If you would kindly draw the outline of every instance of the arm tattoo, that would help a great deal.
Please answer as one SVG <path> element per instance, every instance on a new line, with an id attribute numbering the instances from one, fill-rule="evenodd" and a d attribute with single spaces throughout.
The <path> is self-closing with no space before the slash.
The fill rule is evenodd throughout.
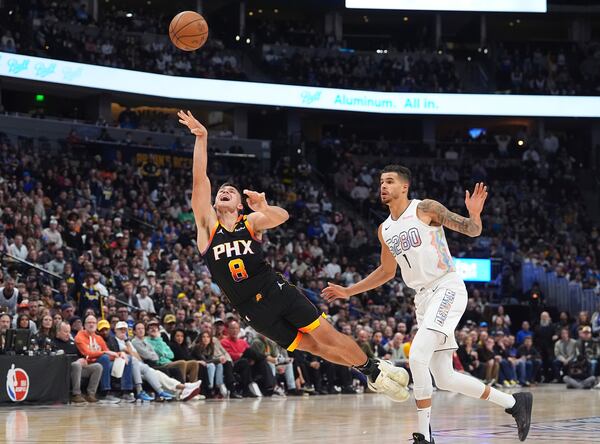
<path id="1" fill-rule="evenodd" d="M 418 209 L 431 217 L 433 223 L 437 225 L 441 225 L 453 230 L 471 237 L 478 236 L 482 232 L 481 220 L 477 221 L 470 218 L 467 218 L 450 211 L 442 204 L 434 200 L 426 199 L 418 204 Z"/>

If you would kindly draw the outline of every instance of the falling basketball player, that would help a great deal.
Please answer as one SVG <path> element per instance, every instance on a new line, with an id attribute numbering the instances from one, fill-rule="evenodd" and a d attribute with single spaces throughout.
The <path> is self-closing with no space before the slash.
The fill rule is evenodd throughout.
<path id="1" fill-rule="evenodd" d="M 464 281 L 456 272 L 443 229 L 445 227 L 471 237 L 480 236 L 482 229 L 481 213 L 487 196 L 487 188 L 481 183 L 476 184 L 473 194 L 466 191 L 465 202 L 469 215 L 468 219 L 450 211 L 437 201 L 408 199 L 411 175 L 410 170 L 398 165 L 388 165 L 382 170 L 380 178 L 380 191 L 381 201 L 390 208 L 390 216 L 379 226 L 378 235 L 381 246 L 381 265 L 364 279 L 347 288 L 331 283 L 322 292 L 326 300 L 344 299 L 377 287 L 393 278 L 399 264 L 404 282 L 416 291 L 415 301 L 418 330 L 410 348 L 409 362 L 414 382 L 414 395 L 416 400 L 418 419 L 418 432 L 413 434 L 414 443 L 433 443 L 430 425 L 431 400 L 433 391 L 432 374 L 438 388 L 490 401 L 504 408 L 516 419 L 519 439 L 525 441 L 530 427 L 532 404 L 532 394 L 526 392 L 510 395 L 485 385 L 476 378 L 454 371 L 452 361 L 453 351 L 458 348 L 453 334 L 465 310 L 468 297 Z"/>
<path id="2" fill-rule="evenodd" d="M 179 111 L 178 115 L 181 123 L 187 126 L 196 137 L 193 159 L 193 175 L 192 206 L 197 228 L 197 244 L 211 273 L 213 281 L 219 286 L 242 317 L 256 330 L 292 352 L 297 348 L 322 357 L 330 362 L 354 367 L 367 376 L 369 385 L 374 391 L 383 393 L 399 403 L 409 398 L 407 387 L 410 377 L 405 370 L 395 367 L 388 361 L 368 358 L 352 338 L 336 331 L 328 321 L 322 322 L 324 315 L 294 286 L 273 270 L 265 260 L 261 243 L 262 231 L 279 226 L 289 218 L 287 211 L 280 207 L 268 205 L 264 194 L 244 189 L 248 205 L 253 212 L 247 215 L 239 214 L 243 209 L 242 196 L 238 189 L 230 183 L 222 184 L 216 194 L 214 205 L 211 200 L 211 184 L 207 174 L 207 130 L 188 112 Z"/>

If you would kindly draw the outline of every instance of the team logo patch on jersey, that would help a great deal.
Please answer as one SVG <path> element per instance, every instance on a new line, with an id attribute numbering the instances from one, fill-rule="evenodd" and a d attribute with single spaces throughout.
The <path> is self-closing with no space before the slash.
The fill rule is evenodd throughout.
<path id="1" fill-rule="evenodd" d="M 13 402 L 19 402 L 25 400 L 28 394 L 29 388 L 29 377 L 25 370 L 16 367 L 13 363 L 7 374 L 6 385 L 7 394 Z"/>
<path id="2" fill-rule="evenodd" d="M 262 294 L 258 293 L 258 295 L 257 293 L 255 297 L 256 301 L 256 302 L 260 302 L 261 301 L 263 297 Z"/>
<path id="3" fill-rule="evenodd" d="M 449 289 L 447 289 L 441 302 L 435 317 L 435 324 L 441 327 L 443 326 L 447 318 L 449 312 L 455 299 L 456 293 Z"/>

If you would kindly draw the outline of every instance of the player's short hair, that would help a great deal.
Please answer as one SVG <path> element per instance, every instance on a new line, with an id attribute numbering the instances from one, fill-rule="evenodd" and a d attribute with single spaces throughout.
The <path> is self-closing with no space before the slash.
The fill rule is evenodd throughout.
<path id="1" fill-rule="evenodd" d="M 234 188 L 239 194 L 240 195 L 241 203 L 244 208 L 238 213 L 242 214 L 246 212 L 246 206 L 247 208 L 246 201 L 246 196 L 242 193 L 241 189 L 238 185 L 233 182 L 232 182 L 227 181 L 220 185 L 219 189 L 220 189 L 227 186 L 230 187 Z"/>
<path id="2" fill-rule="evenodd" d="M 220 189 L 227 186 L 230 187 L 234 188 L 240 195 L 243 199 L 243 195 L 239 186 L 232 182 L 225 182 L 218 188 Z"/>
<path id="3" fill-rule="evenodd" d="M 380 175 L 384 173 L 395 173 L 402 179 L 406 180 L 410 185 L 411 179 L 411 170 L 406 167 L 396 164 L 390 164 L 381 169 Z"/>

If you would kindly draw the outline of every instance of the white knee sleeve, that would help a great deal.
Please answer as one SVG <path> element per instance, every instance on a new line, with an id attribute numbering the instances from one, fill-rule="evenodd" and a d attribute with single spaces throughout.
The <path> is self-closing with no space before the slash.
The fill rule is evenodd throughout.
<path id="1" fill-rule="evenodd" d="M 435 349 L 445 338 L 443 334 L 426 328 L 420 328 L 417 333 L 411 345 L 409 357 L 410 367 L 414 382 L 413 388 L 415 399 L 419 400 L 431 398 L 433 391 L 432 381 L 429 366 Z"/>
<path id="2" fill-rule="evenodd" d="M 485 385 L 480 381 L 473 377 L 455 371 L 452 362 L 453 350 L 443 350 L 435 353 L 430 362 L 429 368 L 435 380 L 436 386 L 440 389 L 460 393 L 475 398 L 480 398 L 485 389 Z"/>

